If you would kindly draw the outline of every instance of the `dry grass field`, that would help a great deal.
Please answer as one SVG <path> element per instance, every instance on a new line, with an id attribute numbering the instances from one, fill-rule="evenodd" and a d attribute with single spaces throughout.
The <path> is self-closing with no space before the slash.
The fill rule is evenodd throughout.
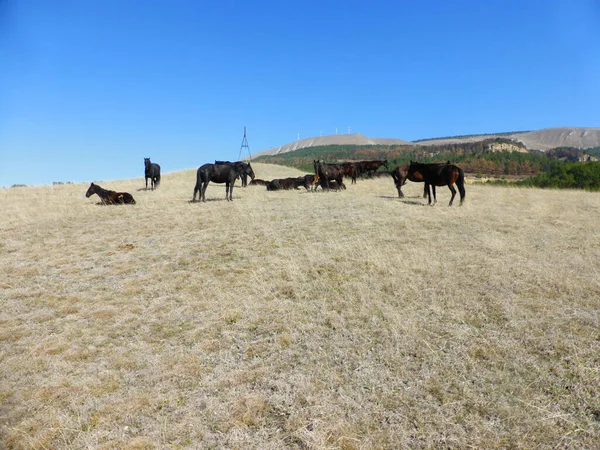
<path id="1" fill-rule="evenodd" d="M 232 449 L 599 448 L 600 434 L 600 193 L 541 190 L 468 185 L 465 206 L 448 207 L 449 190 L 438 188 L 438 204 L 430 208 L 420 196 L 422 185 L 408 182 L 404 189 L 406 199 L 398 199 L 392 179 L 362 180 L 342 192 L 266 191 L 264 187 L 235 188 L 233 202 L 226 202 L 224 185 L 209 185 L 206 203 L 190 203 L 196 170 L 165 174 L 159 190 L 145 192 L 143 178 L 99 184 L 103 187 L 133 193 L 136 206 L 98 206 L 98 197 L 84 198 L 88 184 L 0 189 L 0 449 Z M 300 174 L 291 168 L 255 164 L 256 176 L 265 179 Z"/>

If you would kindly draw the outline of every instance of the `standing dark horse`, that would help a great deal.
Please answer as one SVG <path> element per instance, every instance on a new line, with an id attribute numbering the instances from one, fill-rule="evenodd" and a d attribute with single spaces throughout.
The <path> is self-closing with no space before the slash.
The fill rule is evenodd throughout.
<path id="1" fill-rule="evenodd" d="M 240 176 L 241 182 L 241 186 L 243 187 L 247 187 L 248 183 L 247 177 L 248 179 L 248 174 L 246 173 L 242 173 Z M 223 161 L 215 160 L 215 164 L 233 164 L 229 161 Z"/>
<path id="2" fill-rule="evenodd" d="M 151 187 L 153 191 L 154 188 L 159 186 L 161 178 L 160 171 L 160 165 L 155 163 L 151 163 L 150 158 L 144 158 L 145 171 L 146 191 L 148 187 L 148 180 L 150 177 L 151 183 Z"/>
<path id="3" fill-rule="evenodd" d="M 359 174 L 358 165 L 361 163 L 355 162 L 343 162 L 339 164 L 342 166 L 344 172 L 344 176 L 349 177 L 352 179 L 351 184 L 356 184 L 356 179 Z"/>
<path id="4" fill-rule="evenodd" d="M 366 173 L 370 172 L 374 172 L 378 170 L 382 166 L 388 168 L 387 160 L 374 160 L 370 161 L 361 161 L 356 164 L 356 170 L 359 177 Z"/>
<path id="5" fill-rule="evenodd" d="M 460 204 L 462 205 L 466 196 L 464 184 L 464 174 L 463 170 L 456 166 L 451 164 L 428 164 L 416 163 L 411 161 L 408 169 L 407 178 L 410 179 L 418 173 L 422 176 L 423 180 L 427 185 L 436 186 L 448 186 L 452 194 L 449 204 L 450 207 L 456 194 L 456 190 L 453 185 L 457 184 L 461 199 Z M 431 194 L 428 188 L 428 203 L 431 204 Z"/>
<path id="6" fill-rule="evenodd" d="M 252 167 L 249 163 L 241 162 L 227 163 L 229 162 L 221 162 L 217 164 L 205 164 L 200 167 L 197 172 L 197 181 L 194 189 L 192 201 L 196 201 L 196 194 L 200 192 L 199 200 L 205 201 L 205 192 L 209 182 L 222 183 L 226 183 L 226 199 L 232 202 L 232 194 L 235 180 L 243 174 L 249 175 L 253 180 L 255 177 Z"/>
<path id="7" fill-rule="evenodd" d="M 346 189 L 343 180 L 344 170 L 342 166 L 337 164 L 325 164 L 317 160 L 313 160 L 314 167 L 315 173 L 319 178 L 319 182 L 323 189 L 330 189 L 330 180 L 334 180 L 339 188 Z"/>
<path id="8" fill-rule="evenodd" d="M 423 175 L 419 171 L 415 171 L 411 174 L 411 178 L 408 178 L 408 173 L 409 165 L 408 164 L 399 166 L 390 172 L 390 174 L 394 180 L 400 198 L 404 197 L 401 187 L 405 184 L 407 179 L 413 182 L 424 182 Z M 425 182 L 423 196 L 424 198 L 428 196 L 429 189 L 429 185 Z M 436 190 L 435 186 L 432 186 L 433 193 L 434 199 L 434 203 L 436 200 Z M 448 161 L 445 163 L 434 163 L 441 165 L 448 165 L 451 163 Z"/>
<path id="9" fill-rule="evenodd" d="M 85 195 L 88 199 L 92 194 L 96 194 L 101 198 L 101 203 L 105 205 L 122 204 L 134 204 L 136 203 L 132 195 L 126 192 L 117 192 L 109 190 L 104 189 L 98 185 L 97 185 L 92 182 L 89 187 Z"/>

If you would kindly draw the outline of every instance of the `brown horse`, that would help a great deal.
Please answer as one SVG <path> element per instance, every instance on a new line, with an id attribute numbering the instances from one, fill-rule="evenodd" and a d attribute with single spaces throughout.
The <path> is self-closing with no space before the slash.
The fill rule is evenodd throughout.
<path id="1" fill-rule="evenodd" d="M 426 164 L 413 162 L 411 161 L 408 169 L 407 178 L 410 179 L 419 175 L 426 184 L 426 189 L 429 185 L 434 186 L 448 186 L 452 194 L 449 204 L 451 206 L 456 194 L 456 190 L 453 185 L 457 184 L 461 199 L 460 204 L 463 204 L 466 194 L 464 184 L 464 174 L 463 170 L 456 166 L 451 164 Z M 431 204 L 431 194 L 428 188 L 428 203 Z"/>
<path id="2" fill-rule="evenodd" d="M 99 196 L 101 200 L 101 204 L 105 205 L 124 204 L 134 204 L 136 203 L 132 195 L 126 192 L 117 192 L 109 190 L 104 189 L 98 185 L 97 185 L 92 182 L 85 195 L 88 199 L 91 195 L 95 194 Z"/>
<path id="3" fill-rule="evenodd" d="M 351 180 L 351 184 L 355 184 L 357 176 L 359 175 L 358 166 L 359 163 L 353 162 L 343 162 L 339 164 L 342 167 L 343 171 L 343 175 L 346 177 L 350 177 L 352 181 Z"/>

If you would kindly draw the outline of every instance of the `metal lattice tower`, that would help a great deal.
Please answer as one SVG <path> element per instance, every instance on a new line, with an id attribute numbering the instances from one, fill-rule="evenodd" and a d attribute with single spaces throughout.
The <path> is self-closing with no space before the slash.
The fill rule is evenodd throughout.
<path id="1" fill-rule="evenodd" d="M 252 161 L 252 159 L 248 143 L 246 132 L 246 127 L 244 127 L 244 134 L 238 158 L 238 162 L 242 160 L 242 154 L 244 153 L 244 149 L 247 154 L 248 160 Z M 244 154 L 244 158 L 246 157 Z"/>

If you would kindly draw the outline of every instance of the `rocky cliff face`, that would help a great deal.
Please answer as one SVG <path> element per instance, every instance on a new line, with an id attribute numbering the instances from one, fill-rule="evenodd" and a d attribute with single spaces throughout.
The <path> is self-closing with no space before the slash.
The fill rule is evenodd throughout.
<path id="1" fill-rule="evenodd" d="M 485 147 L 485 151 L 496 152 L 506 151 L 527 153 L 528 151 L 527 149 L 519 145 L 515 144 L 506 143 L 492 142 Z"/>

